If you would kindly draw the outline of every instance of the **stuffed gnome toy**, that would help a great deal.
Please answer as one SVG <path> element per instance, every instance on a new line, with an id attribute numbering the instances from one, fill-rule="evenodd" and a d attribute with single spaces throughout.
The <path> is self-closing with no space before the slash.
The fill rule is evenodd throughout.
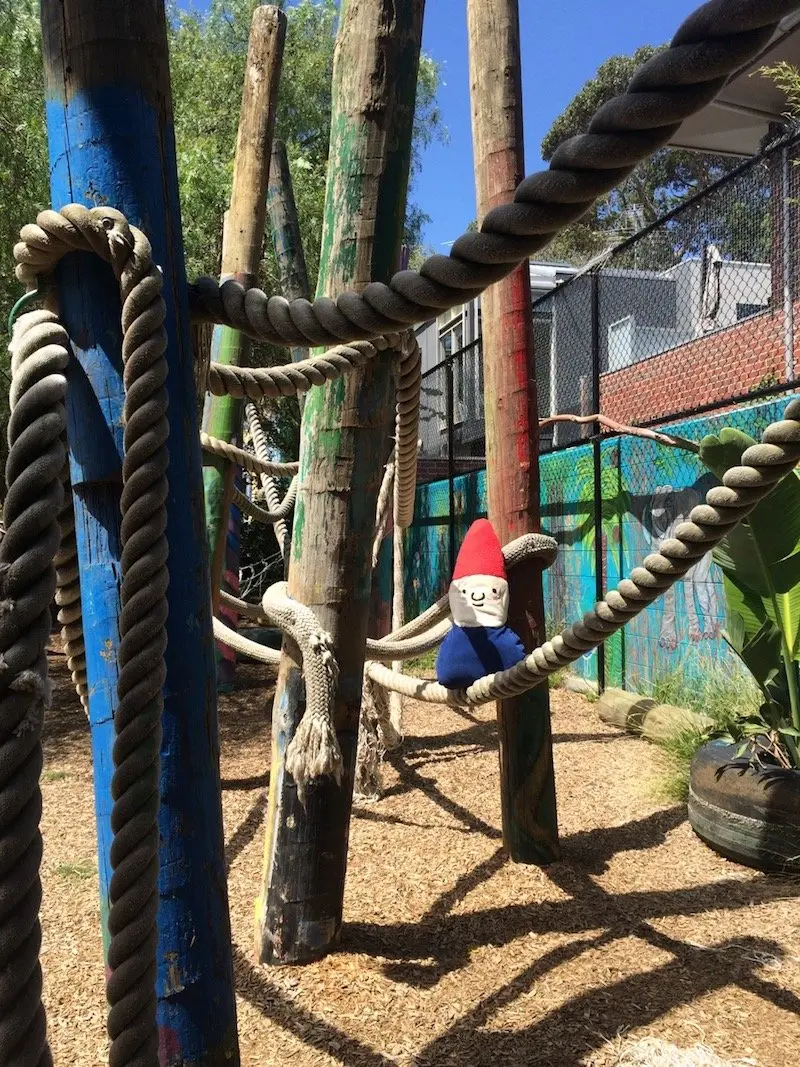
<path id="1" fill-rule="evenodd" d="M 480 677 L 510 668 L 524 658 L 525 652 L 519 637 L 506 625 L 509 605 L 509 594 L 504 560 L 499 540 L 488 520 L 481 518 L 471 525 L 458 555 L 449 591 L 449 600 L 453 625 L 441 644 L 436 663 L 437 678 L 440 683 L 450 689 L 465 689 Z"/>

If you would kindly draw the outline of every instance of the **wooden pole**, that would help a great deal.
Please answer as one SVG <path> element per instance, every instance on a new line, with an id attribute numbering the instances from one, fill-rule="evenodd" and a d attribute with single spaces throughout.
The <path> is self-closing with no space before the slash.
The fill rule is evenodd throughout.
<path id="1" fill-rule="evenodd" d="M 163 1062 L 218 1066 L 239 1063 L 224 857 L 208 570 L 201 489 L 201 468 L 174 141 L 164 0 L 44 0 L 41 5 L 52 201 L 55 208 L 71 202 L 114 205 L 147 233 L 164 276 L 170 428 L 167 515 L 169 574 L 165 699 L 161 759 L 161 856 L 158 963 L 158 1016 Z M 108 900 L 113 720 L 116 703 L 120 559 L 119 520 L 122 438 L 122 397 L 119 293 L 109 268 L 87 253 L 67 256 L 58 271 L 61 310 L 77 356 L 69 371 L 68 426 L 88 670 L 102 912 L 105 928 Z"/>
<path id="2" fill-rule="evenodd" d="M 527 262 L 482 296 L 482 329 L 484 369 L 488 514 L 502 543 L 539 527 L 538 425 L 529 268 Z M 479 218 L 496 205 L 510 201 L 515 187 L 524 175 L 518 0 L 468 0 L 468 20 L 472 119 Z M 513 861 L 545 864 L 559 857 L 548 689 L 546 682 L 520 698 L 498 702 L 503 840 Z M 545 638 L 541 572 L 533 563 L 513 571 L 509 620 L 528 650 Z"/>
<path id="3" fill-rule="evenodd" d="M 268 188 L 267 206 L 270 220 L 273 244 L 283 296 L 288 300 L 301 299 L 310 299 L 311 293 L 291 174 L 285 144 L 276 140 L 273 145 Z M 292 359 L 298 361 L 306 358 L 308 354 L 307 348 L 293 347 L 291 351 Z M 302 410 L 305 394 L 299 392 L 297 396 Z"/>
<path id="4" fill-rule="evenodd" d="M 337 941 L 341 922 L 371 579 L 371 556 L 377 497 L 391 433 L 394 396 L 390 354 L 367 367 L 308 393 L 303 411 L 298 500 L 295 512 L 289 576 L 289 594 L 313 609 L 323 629 L 332 633 L 340 672 L 334 715 L 344 763 L 341 786 L 328 777 L 311 783 L 303 806 L 284 764 L 285 749 L 305 708 L 304 684 L 297 662 L 284 653 L 274 705 L 273 748 L 262 892 L 257 905 L 256 952 L 262 962 L 305 962 L 326 954 Z M 334 59 L 332 129 L 318 295 L 334 295 L 346 287 L 363 288 L 370 279 L 387 280 L 397 261 L 403 228 L 424 0 L 353 0 L 343 3 Z"/>
<path id="5" fill-rule="evenodd" d="M 311 293 L 290 168 L 285 145 L 282 141 L 273 141 L 267 200 L 267 204 L 274 251 L 283 295 L 287 300 L 310 299 Z M 282 545 L 284 573 L 287 578 L 291 538 L 286 536 Z M 297 362 L 308 357 L 308 348 L 293 346 L 290 350 L 292 360 Z M 305 393 L 299 392 L 296 399 L 302 416 L 305 400 Z"/>
<path id="6" fill-rule="evenodd" d="M 266 213 L 266 197 L 279 82 L 286 28 L 286 15 L 275 6 L 263 5 L 254 9 L 249 40 L 235 158 L 231 202 L 223 233 L 222 278 L 232 277 L 248 287 L 256 284 L 262 253 Z M 219 457 L 208 457 L 203 470 L 207 533 L 211 560 L 211 584 L 214 609 L 218 610 L 218 593 L 226 569 L 238 574 L 238 559 L 231 558 L 229 544 L 239 544 L 235 529 L 230 539 L 231 500 L 236 472 L 232 465 Z M 242 423 L 242 401 L 226 396 L 206 398 L 202 428 L 210 435 L 229 442 L 239 443 Z M 241 365 L 247 362 L 251 341 L 237 331 L 226 327 L 216 327 L 212 339 L 212 360 L 227 365 Z M 234 658 L 220 651 L 218 657 L 218 684 L 223 690 L 231 684 Z M 228 616 L 223 620 L 235 627 L 237 621 Z M 228 592 L 237 593 L 238 588 L 228 588 Z"/>

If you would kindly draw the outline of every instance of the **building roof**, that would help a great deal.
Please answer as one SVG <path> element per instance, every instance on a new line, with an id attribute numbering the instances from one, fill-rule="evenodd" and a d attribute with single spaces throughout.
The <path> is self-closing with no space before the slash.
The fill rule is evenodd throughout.
<path id="1" fill-rule="evenodd" d="M 770 41 L 756 58 L 731 76 L 716 99 L 699 112 L 685 121 L 669 143 L 672 147 L 737 156 L 749 156 L 758 152 L 773 123 L 785 122 L 786 95 L 770 80 L 755 72 L 762 66 L 784 61 L 800 67 L 800 12 L 795 12 L 782 20 Z"/>

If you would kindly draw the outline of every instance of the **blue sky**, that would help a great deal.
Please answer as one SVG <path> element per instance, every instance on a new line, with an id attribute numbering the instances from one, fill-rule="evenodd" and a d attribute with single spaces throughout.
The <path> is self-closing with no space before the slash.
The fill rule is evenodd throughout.
<path id="1" fill-rule="evenodd" d="M 615 54 L 629 54 L 642 44 L 658 44 L 668 41 L 682 20 L 699 5 L 700 0 L 551 0 L 520 0 L 526 173 L 541 169 L 540 142 L 552 123 L 604 60 Z M 431 218 L 423 239 L 435 251 L 444 252 L 476 214 L 471 138 L 466 17 L 466 0 L 427 0 L 423 41 L 424 50 L 443 65 L 443 83 L 439 98 L 444 121 L 450 132 L 448 145 L 433 145 L 425 152 L 422 171 L 415 184 L 414 199 Z M 182 0 L 180 6 L 203 10 L 208 6 L 207 0 Z"/>

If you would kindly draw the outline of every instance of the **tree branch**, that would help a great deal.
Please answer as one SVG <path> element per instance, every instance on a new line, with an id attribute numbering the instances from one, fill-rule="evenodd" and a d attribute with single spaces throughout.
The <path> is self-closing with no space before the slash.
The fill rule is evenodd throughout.
<path id="1" fill-rule="evenodd" d="M 582 425 L 595 422 L 609 431 L 624 435 L 638 437 L 654 441 L 663 445 L 699 454 L 700 448 L 697 443 L 679 436 L 642 427 L 638 427 L 622 424 L 606 416 L 599 414 L 593 414 L 582 416 L 570 414 L 559 414 L 539 421 L 539 428 L 541 429 L 559 422 L 568 422 Z"/>

